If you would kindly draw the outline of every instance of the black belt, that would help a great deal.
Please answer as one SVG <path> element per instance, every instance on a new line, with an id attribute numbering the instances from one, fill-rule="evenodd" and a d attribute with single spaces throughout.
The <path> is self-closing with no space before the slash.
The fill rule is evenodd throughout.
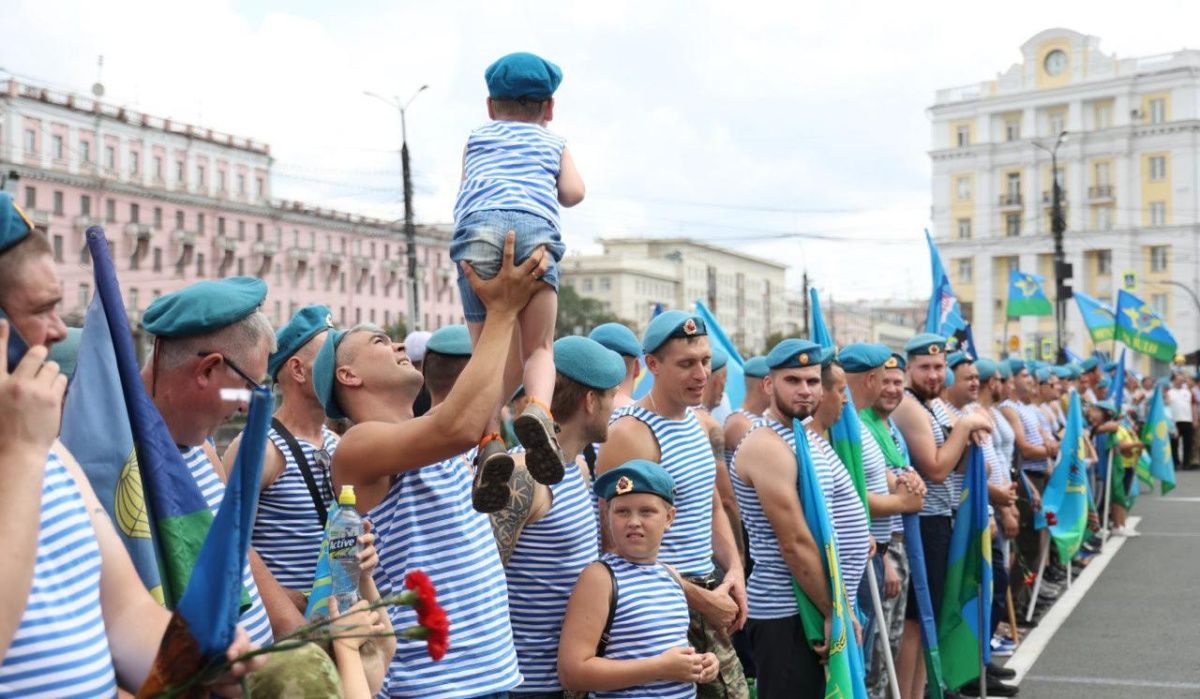
<path id="1" fill-rule="evenodd" d="M 719 586 L 719 582 L 714 574 L 710 574 L 703 576 L 683 576 L 683 579 L 690 583 L 698 586 L 710 591 L 715 589 Z"/>

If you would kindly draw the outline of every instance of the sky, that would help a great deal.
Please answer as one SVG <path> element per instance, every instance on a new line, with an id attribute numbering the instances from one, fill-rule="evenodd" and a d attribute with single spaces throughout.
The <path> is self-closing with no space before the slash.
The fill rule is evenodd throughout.
<path id="1" fill-rule="evenodd" d="M 924 297 L 929 293 L 929 261 L 921 230 L 930 225 L 929 108 L 936 90 L 991 79 L 1020 60 L 1019 45 L 1041 30 L 1060 26 L 1101 37 L 1101 49 L 1125 58 L 1199 47 L 1200 2 L 1008 2 L 998 5 L 952 2 L 569 2 L 456 0 L 451 2 L 191 2 L 7 0 L 0 30 L 0 74 L 86 94 L 98 77 L 97 56 L 104 55 L 101 78 L 108 102 L 270 143 L 274 159 L 274 196 L 390 219 L 402 218 L 398 112 L 363 91 L 407 99 L 428 84 L 406 111 L 418 223 L 451 222 L 466 135 L 486 121 L 484 68 L 511 51 L 533 51 L 561 65 L 564 75 L 550 129 L 566 138 L 589 191 L 584 203 L 563 213 L 563 236 L 571 255 L 600 252 L 600 238 L 690 236 L 790 264 L 789 284 L 799 287 L 801 272 L 838 300 Z"/>

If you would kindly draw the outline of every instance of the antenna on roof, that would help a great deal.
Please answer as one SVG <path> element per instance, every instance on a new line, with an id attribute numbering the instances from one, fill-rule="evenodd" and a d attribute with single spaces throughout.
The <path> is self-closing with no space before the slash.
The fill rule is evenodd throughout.
<path id="1" fill-rule="evenodd" d="M 97 81 L 92 87 L 92 94 L 98 99 L 103 97 L 105 93 L 104 87 L 101 81 L 102 77 L 103 64 L 104 60 L 103 55 L 99 55 L 97 62 Z"/>

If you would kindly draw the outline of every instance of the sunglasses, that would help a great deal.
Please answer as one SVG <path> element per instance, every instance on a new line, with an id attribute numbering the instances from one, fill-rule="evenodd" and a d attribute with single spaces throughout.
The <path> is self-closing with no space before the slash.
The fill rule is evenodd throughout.
<path id="1" fill-rule="evenodd" d="M 234 363 L 222 354 L 209 351 L 203 351 L 196 354 L 200 357 L 206 357 L 211 354 L 219 354 L 224 364 L 246 382 L 247 388 L 251 390 L 265 388 L 262 384 L 252 378 Z"/>

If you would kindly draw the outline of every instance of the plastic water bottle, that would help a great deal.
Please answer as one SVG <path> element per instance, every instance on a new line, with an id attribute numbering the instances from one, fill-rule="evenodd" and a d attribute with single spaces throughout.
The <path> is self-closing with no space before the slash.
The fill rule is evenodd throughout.
<path id="1" fill-rule="evenodd" d="M 358 537 L 363 534 L 363 522 L 355 507 L 356 499 L 353 486 L 343 486 L 338 497 L 339 508 L 329 526 L 328 535 L 328 551 L 332 580 L 332 595 L 336 599 L 339 613 L 344 613 L 359 600 L 358 591 L 361 572 L 358 560 L 356 556 L 359 550 Z"/>

